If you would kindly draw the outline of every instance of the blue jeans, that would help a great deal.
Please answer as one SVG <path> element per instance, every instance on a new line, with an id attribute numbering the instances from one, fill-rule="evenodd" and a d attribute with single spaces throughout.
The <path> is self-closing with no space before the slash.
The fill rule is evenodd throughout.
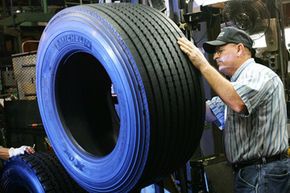
<path id="1" fill-rule="evenodd" d="M 235 193 L 290 193 L 290 158 L 285 159 L 264 164 L 252 165 L 241 169 L 235 174 L 234 178 L 235 184 L 234 183 Z"/>

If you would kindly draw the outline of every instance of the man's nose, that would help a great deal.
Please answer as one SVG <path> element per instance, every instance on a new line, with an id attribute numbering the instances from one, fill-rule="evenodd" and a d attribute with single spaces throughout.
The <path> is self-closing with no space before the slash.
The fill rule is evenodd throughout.
<path id="1" fill-rule="evenodd" d="M 216 51 L 213 55 L 213 58 L 215 61 L 218 57 L 219 55 Z"/>

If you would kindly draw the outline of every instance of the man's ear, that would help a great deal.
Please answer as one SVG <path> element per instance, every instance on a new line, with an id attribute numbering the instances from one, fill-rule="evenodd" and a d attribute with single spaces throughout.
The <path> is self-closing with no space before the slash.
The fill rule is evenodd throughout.
<path id="1" fill-rule="evenodd" d="M 243 44 L 242 43 L 238 43 L 240 44 L 237 44 L 237 56 L 241 56 L 245 48 Z"/>

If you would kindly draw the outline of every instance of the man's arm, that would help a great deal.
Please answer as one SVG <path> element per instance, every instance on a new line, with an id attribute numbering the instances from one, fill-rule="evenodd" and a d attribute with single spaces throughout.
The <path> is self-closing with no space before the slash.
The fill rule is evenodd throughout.
<path id="1" fill-rule="evenodd" d="M 181 49 L 189 58 L 192 63 L 201 73 L 207 81 L 211 87 L 216 93 L 224 102 L 226 104 L 233 110 L 238 113 L 243 112 L 245 111 L 246 107 L 244 103 L 240 97 L 235 90 L 232 84 L 218 72 L 215 68 L 211 66 L 204 56 L 197 47 L 193 45 L 194 44 L 185 38 L 179 38 L 178 41 L 178 45 L 179 43 Z"/>
<path id="2" fill-rule="evenodd" d="M 0 147 L 0 159 L 7 160 L 12 157 L 15 156 L 20 155 L 26 153 L 31 154 L 35 152 L 34 148 L 29 146 L 22 146 L 18 148 L 12 148 L 14 147 L 9 148 L 5 148 L 1 146 Z"/>
<path id="3" fill-rule="evenodd" d="M 0 159 L 7 160 L 9 159 L 9 148 L 0 147 Z"/>

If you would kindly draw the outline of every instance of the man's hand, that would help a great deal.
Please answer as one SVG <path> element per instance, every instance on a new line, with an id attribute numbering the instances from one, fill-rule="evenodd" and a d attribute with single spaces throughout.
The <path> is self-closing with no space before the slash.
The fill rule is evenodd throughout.
<path id="1" fill-rule="evenodd" d="M 210 65 L 206 59 L 201 51 L 190 41 L 184 37 L 180 38 L 179 37 L 177 43 L 178 43 L 180 47 L 180 48 L 188 57 L 192 63 L 197 69 L 202 70 L 202 68 L 208 66 L 206 65 Z"/>
<path id="2" fill-rule="evenodd" d="M 8 152 L 9 152 L 9 158 L 13 157 L 14 156 L 20 155 L 26 153 L 31 154 L 35 152 L 34 148 L 33 148 L 29 146 L 25 146 L 25 145 L 18 148 L 15 148 L 11 147 Z"/>

